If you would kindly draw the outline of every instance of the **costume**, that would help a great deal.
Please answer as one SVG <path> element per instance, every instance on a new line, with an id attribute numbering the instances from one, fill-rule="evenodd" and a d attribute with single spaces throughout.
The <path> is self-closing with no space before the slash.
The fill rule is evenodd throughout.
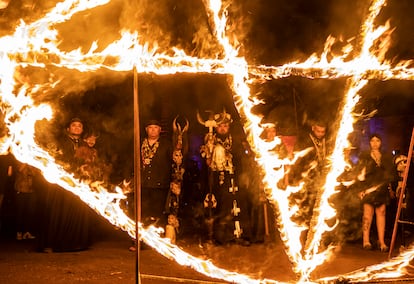
<path id="1" fill-rule="evenodd" d="M 154 223 L 154 221 L 158 221 L 157 225 L 164 226 L 166 222 L 165 214 L 164 213 L 167 199 L 167 195 L 170 187 L 172 158 L 172 145 L 166 138 L 159 138 L 154 144 L 150 145 L 146 137 L 141 144 L 141 160 L 142 164 L 141 171 L 141 192 L 142 220 L 144 224 Z"/>
<path id="2" fill-rule="evenodd" d="M 205 135 L 205 144 L 200 148 L 201 156 L 206 159 L 207 181 L 208 186 L 203 203 L 206 211 L 206 216 L 207 228 L 209 239 L 213 239 L 220 244 L 227 243 L 231 241 L 241 241 L 243 244 L 249 240 L 250 234 L 249 217 L 247 207 L 247 199 L 248 193 L 246 188 L 240 188 L 239 179 L 239 175 L 242 171 L 241 167 L 242 149 L 241 145 L 235 145 L 240 139 L 235 143 L 231 134 L 220 135 L 220 134 L 210 132 Z"/>
<path id="3" fill-rule="evenodd" d="M 386 153 L 381 153 L 381 159 L 376 162 L 369 151 L 361 153 L 358 163 L 358 171 L 361 172 L 365 171 L 365 179 L 359 183 L 359 190 L 363 193 L 362 204 L 366 203 L 371 205 L 374 207 L 378 207 L 384 204 L 388 205 L 390 200 L 389 188 L 391 181 L 392 183 L 394 171 L 392 161 L 392 157 Z"/>

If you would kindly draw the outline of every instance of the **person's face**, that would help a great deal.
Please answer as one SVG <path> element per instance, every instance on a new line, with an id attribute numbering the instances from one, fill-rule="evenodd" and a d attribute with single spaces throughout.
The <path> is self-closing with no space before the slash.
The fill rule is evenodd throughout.
<path id="1" fill-rule="evenodd" d="M 67 129 L 67 130 L 70 136 L 71 135 L 76 136 L 80 136 L 82 134 L 83 130 L 83 124 L 80 122 L 75 121 L 77 122 L 72 122 Z"/>
<path id="2" fill-rule="evenodd" d="M 146 130 L 148 138 L 152 139 L 156 139 L 159 138 L 161 131 L 161 127 L 157 125 L 148 125 L 146 128 Z"/>
<path id="3" fill-rule="evenodd" d="M 229 123 L 223 123 L 219 124 L 216 128 L 216 132 L 221 135 L 224 135 L 228 133 L 230 128 L 230 127 Z"/>
<path id="4" fill-rule="evenodd" d="M 276 129 L 275 127 L 268 127 L 270 128 L 266 128 L 266 140 L 269 141 L 273 141 L 277 134 Z"/>
<path id="5" fill-rule="evenodd" d="M 316 125 L 312 126 L 312 131 L 315 137 L 319 139 L 323 138 L 325 136 L 326 132 L 326 127 L 322 126 L 321 126 Z"/>
<path id="6" fill-rule="evenodd" d="M 379 150 L 381 146 L 381 140 L 377 137 L 372 137 L 370 140 L 370 146 L 372 150 Z"/>
<path id="7" fill-rule="evenodd" d="M 397 164 L 397 171 L 400 172 L 404 172 L 406 167 L 407 161 L 405 160 L 403 160 Z"/>
<path id="8" fill-rule="evenodd" d="M 84 140 L 89 147 L 94 147 L 94 146 L 96 143 L 97 138 L 94 136 L 90 136 L 85 139 Z"/>

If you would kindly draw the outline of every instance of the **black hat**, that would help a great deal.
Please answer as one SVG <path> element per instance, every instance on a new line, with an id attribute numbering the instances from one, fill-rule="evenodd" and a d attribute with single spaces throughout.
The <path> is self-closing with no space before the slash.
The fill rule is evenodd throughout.
<path id="1" fill-rule="evenodd" d="M 81 119 L 77 117 L 75 117 L 71 119 L 70 123 L 75 122 L 79 122 L 83 123 Z"/>
<path id="2" fill-rule="evenodd" d="M 72 123 L 77 122 L 79 122 L 83 124 L 83 122 L 79 117 L 75 117 L 71 119 L 67 125 L 69 127 Z"/>
<path id="3" fill-rule="evenodd" d="M 161 125 L 160 121 L 159 121 L 155 119 L 150 119 L 150 121 L 149 119 L 145 125 L 145 127 L 149 126 L 150 125 L 156 125 L 161 127 Z"/>

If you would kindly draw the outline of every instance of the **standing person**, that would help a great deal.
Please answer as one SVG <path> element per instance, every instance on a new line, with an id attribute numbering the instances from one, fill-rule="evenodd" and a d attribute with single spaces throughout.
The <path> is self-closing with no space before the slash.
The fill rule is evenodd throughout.
<path id="1" fill-rule="evenodd" d="M 317 162 L 317 170 L 321 172 L 326 164 L 326 160 L 328 147 L 326 136 L 327 132 L 327 126 L 322 120 L 318 120 L 311 123 L 311 131 L 304 134 L 304 136 L 298 138 L 297 144 L 295 146 L 297 150 L 312 149 L 305 157 L 306 162 L 315 161 Z"/>
<path id="2" fill-rule="evenodd" d="M 141 221 L 144 226 L 154 225 L 158 227 L 165 227 L 167 224 L 167 219 L 166 210 L 168 193 L 170 189 L 170 185 L 172 174 L 172 155 L 173 151 L 171 142 L 164 137 L 161 137 L 161 123 L 155 119 L 149 119 L 145 125 L 146 136 L 141 143 Z M 136 251 L 136 243 L 133 241 L 133 245 L 129 247 L 129 251 Z"/>
<path id="3" fill-rule="evenodd" d="M 95 146 L 99 135 L 96 131 L 90 130 L 84 135 L 82 139 L 84 143 L 77 148 L 75 152 L 75 156 L 76 162 L 78 166 L 78 173 L 81 179 L 84 179 L 94 181 L 102 181 L 108 184 L 110 175 L 112 168 L 111 164 L 108 163 L 99 155 L 98 150 Z"/>
<path id="4" fill-rule="evenodd" d="M 398 210 L 398 205 L 402 189 L 405 172 L 407 166 L 408 158 L 406 155 L 400 154 L 393 159 L 396 171 L 396 176 L 392 184 L 392 188 L 391 201 L 389 206 L 386 212 L 386 219 L 387 223 L 386 230 L 387 233 L 392 233 L 393 229 L 395 225 L 395 217 Z M 401 224 L 401 233 L 402 245 L 407 245 L 405 244 L 409 243 L 409 239 L 407 243 L 407 237 L 413 238 L 412 237 L 414 226 L 410 223 L 414 222 L 414 196 L 413 192 L 414 186 L 414 177 L 411 170 L 407 174 L 405 186 L 402 198 L 402 202 L 400 210 L 400 216 L 399 220 L 410 222 L 407 227 L 403 221 Z"/>
<path id="5" fill-rule="evenodd" d="M 254 156 L 250 148 L 246 148 L 245 153 L 248 159 L 249 163 L 247 167 L 256 173 L 248 176 L 249 185 L 249 189 L 251 196 L 251 210 L 250 214 L 251 218 L 250 220 L 251 228 L 251 242 L 264 242 L 269 240 L 270 236 L 269 228 L 274 226 L 274 222 L 270 227 L 269 220 L 273 220 L 273 211 L 267 199 L 264 186 L 261 175 L 257 175 L 258 170 L 257 165 L 254 159 Z M 267 142 L 273 142 L 278 137 L 277 124 L 275 123 L 266 123 L 260 137 Z M 283 158 L 287 156 L 286 149 L 283 144 L 279 144 L 269 151 L 277 153 L 279 157 Z M 248 145 L 246 141 L 243 145 Z"/>
<path id="6" fill-rule="evenodd" d="M 232 121 L 230 114 L 223 112 L 215 115 L 216 124 L 214 128 L 215 132 L 210 132 L 206 134 L 205 141 L 206 144 L 201 146 L 201 155 L 205 160 L 208 173 L 208 187 L 204 202 L 204 206 L 207 212 L 206 215 L 207 228 L 209 241 L 213 240 L 220 244 L 225 244 L 233 241 L 245 245 L 250 245 L 250 232 L 249 219 L 247 207 L 247 193 L 245 188 L 239 188 L 239 175 L 241 171 L 241 162 L 243 147 L 237 143 L 241 144 L 241 139 L 234 139 L 230 132 L 230 125 Z"/>
<path id="7" fill-rule="evenodd" d="M 304 248 L 306 249 L 308 242 L 313 237 L 309 235 L 313 233 L 314 212 L 314 207 L 324 180 L 326 173 L 327 159 L 329 147 L 326 135 L 327 133 L 327 124 L 321 120 L 316 120 L 311 122 L 310 129 L 306 132 L 299 134 L 298 138 L 295 144 L 295 151 L 305 151 L 305 154 L 296 161 L 296 163 L 290 166 L 287 173 L 288 177 L 282 180 L 290 185 L 297 186 L 302 182 L 304 183 L 303 189 L 291 195 L 291 202 L 297 205 L 300 209 L 293 218 L 298 222 L 302 222 L 308 225 L 311 230 L 303 231 L 302 240 L 305 244 Z"/>
<path id="8" fill-rule="evenodd" d="M 389 203 L 390 199 L 390 183 L 392 182 L 394 172 L 393 170 L 392 157 L 381 149 L 382 141 L 381 137 L 377 134 L 372 134 L 369 139 L 370 150 L 361 153 L 358 162 L 358 171 L 364 175 L 361 179 L 359 196 L 360 196 L 363 208 L 362 232 L 363 234 L 363 248 L 368 250 L 372 249 L 370 234 L 371 225 L 375 211 L 379 250 L 382 252 L 388 252 L 388 247 L 385 243 L 386 213 L 386 207 Z"/>
<path id="9" fill-rule="evenodd" d="M 294 152 L 303 151 L 308 151 L 301 157 L 299 157 L 295 164 L 290 167 L 284 180 L 286 180 L 286 185 L 288 184 L 296 186 L 303 180 L 303 174 L 308 172 L 307 179 L 311 181 L 318 177 L 325 172 L 324 170 L 326 166 L 326 160 L 329 149 L 329 145 L 326 137 L 327 127 L 325 123 L 321 121 L 311 121 L 311 127 L 309 131 L 300 134 L 294 146 Z"/>
<path id="10" fill-rule="evenodd" d="M 161 125 L 159 121 L 152 119 L 147 122 L 145 127 L 146 135 L 141 145 L 141 161 L 142 165 L 141 190 L 142 221 L 144 225 L 148 225 L 152 224 L 164 227 L 167 222 L 165 211 L 166 202 L 171 180 L 172 170 L 172 143 L 167 139 L 161 136 Z"/>
<path id="11" fill-rule="evenodd" d="M 89 227 L 90 211 L 89 207 L 80 200 L 78 196 L 54 184 L 49 184 L 47 201 L 48 205 L 46 216 L 48 221 L 43 231 L 43 235 L 39 243 L 39 250 L 43 251 L 64 252 L 86 250 L 90 245 L 90 231 Z M 78 118 L 73 118 L 68 125 L 63 136 L 60 140 L 58 145 L 59 153 L 57 160 L 63 163 L 69 172 L 76 172 L 77 168 L 75 155 L 76 151 L 83 143 L 81 137 L 84 129 L 82 120 Z"/>
<path id="12" fill-rule="evenodd" d="M 328 150 L 329 147 L 327 141 L 326 135 L 327 131 L 327 127 L 325 123 L 321 121 L 312 121 L 310 131 L 300 134 L 295 145 L 295 151 L 302 151 L 307 150 L 308 152 L 303 156 L 299 158 L 295 164 L 291 166 L 288 172 L 288 183 L 291 184 L 296 185 L 303 180 L 303 174 L 308 173 L 306 177 L 307 185 L 306 187 L 308 196 L 312 199 L 312 197 L 316 192 L 318 186 L 316 183 L 325 172 Z M 312 208 L 312 204 L 310 204 Z"/>
<path id="13" fill-rule="evenodd" d="M 1 215 L 4 197 L 5 197 L 9 188 L 12 184 L 13 167 L 14 161 L 14 157 L 9 153 L 5 155 L 0 155 L 0 227 L 1 229 L 2 213 Z"/>
<path id="14" fill-rule="evenodd" d="M 34 231 L 33 220 L 36 210 L 36 198 L 33 181 L 34 175 L 35 174 L 34 170 L 30 165 L 23 163 L 18 162 L 17 165 L 15 175 L 16 206 L 16 232 L 17 230 L 16 237 L 17 240 L 28 239 L 33 239 L 36 237 L 32 234 Z"/>

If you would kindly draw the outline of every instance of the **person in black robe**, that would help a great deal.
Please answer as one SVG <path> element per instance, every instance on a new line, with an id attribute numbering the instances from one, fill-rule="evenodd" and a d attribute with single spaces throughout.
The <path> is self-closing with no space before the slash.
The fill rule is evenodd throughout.
<path id="1" fill-rule="evenodd" d="M 90 219 L 91 210 L 79 197 L 55 184 L 51 184 L 43 183 L 47 188 L 47 203 L 43 217 L 45 220 L 41 238 L 39 238 L 39 251 L 46 251 L 61 252 L 78 251 L 88 249 L 91 243 L 89 223 Z M 58 162 L 61 162 L 68 172 L 76 171 L 75 154 L 76 150 L 83 142 L 81 138 L 83 131 L 83 122 L 78 118 L 73 118 L 68 125 L 65 134 L 58 144 L 59 153 L 57 158 Z"/>

